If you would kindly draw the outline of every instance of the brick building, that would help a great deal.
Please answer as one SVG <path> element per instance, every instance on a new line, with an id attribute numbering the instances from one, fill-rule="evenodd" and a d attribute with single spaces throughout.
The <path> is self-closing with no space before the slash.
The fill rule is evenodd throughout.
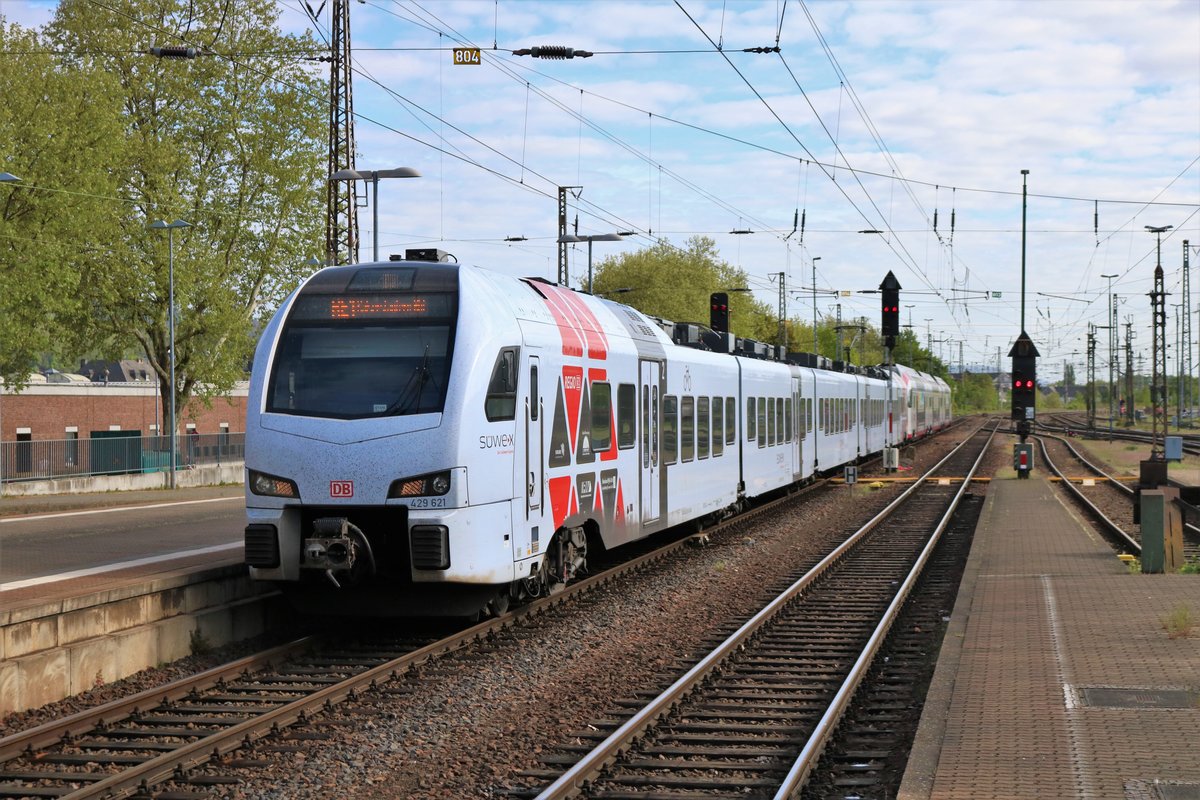
<path id="1" fill-rule="evenodd" d="M 50 382 L 42 378 L 19 392 L 13 392 L 0 385 L 0 442 L 87 438 L 93 433 L 119 430 L 138 432 L 142 435 L 166 434 L 167 422 L 163 420 L 157 385 L 151 382 Z M 200 435 L 244 432 L 248 384 L 242 382 L 226 395 L 212 398 L 210 407 L 195 398 L 177 412 L 180 433 L 194 429 Z"/>

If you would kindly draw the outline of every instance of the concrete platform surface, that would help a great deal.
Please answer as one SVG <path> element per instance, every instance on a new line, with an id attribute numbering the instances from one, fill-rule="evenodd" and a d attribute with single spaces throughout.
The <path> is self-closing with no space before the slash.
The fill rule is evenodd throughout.
<path id="1" fill-rule="evenodd" d="M 1200 575 L 1133 575 L 1079 515 L 1063 503 L 1041 473 L 1028 480 L 995 480 L 991 484 L 899 799 L 909 800 L 985 800 L 989 798 L 1118 798 L 1130 800 L 1180 800 L 1200 797 Z M 1190 636 L 1171 638 L 1163 622 L 1171 616 L 1189 614 L 1197 626 Z"/>

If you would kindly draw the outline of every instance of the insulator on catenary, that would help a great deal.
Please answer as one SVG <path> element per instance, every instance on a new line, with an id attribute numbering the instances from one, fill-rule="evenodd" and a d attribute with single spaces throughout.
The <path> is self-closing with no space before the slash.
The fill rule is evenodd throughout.
<path id="1" fill-rule="evenodd" d="M 575 49 L 563 46 L 534 46 L 536 47 L 514 50 L 512 54 L 521 56 L 528 55 L 535 58 L 542 58 L 556 60 L 571 59 L 576 57 L 583 58 L 591 57 L 593 53 L 589 51 Z"/>
<path id="2" fill-rule="evenodd" d="M 192 59 L 196 58 L 200 53 L 199 48 L 180 46 L 154 46 L 149 49 L 149 53 L 160 58 L 169 58 Z"/>

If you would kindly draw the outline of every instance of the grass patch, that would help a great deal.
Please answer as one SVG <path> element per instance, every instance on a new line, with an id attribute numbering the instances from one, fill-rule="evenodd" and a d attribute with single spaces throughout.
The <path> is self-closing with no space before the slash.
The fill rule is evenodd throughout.
<path id="1" fill-rule="evenodd" d="M 1180 604 L 1161 619 L 1162 627 L 1167 633 L 1169 639 L 1185 638 L 1189 637 L 1198 624 L 1195 616 L 1187 604 Z"/>

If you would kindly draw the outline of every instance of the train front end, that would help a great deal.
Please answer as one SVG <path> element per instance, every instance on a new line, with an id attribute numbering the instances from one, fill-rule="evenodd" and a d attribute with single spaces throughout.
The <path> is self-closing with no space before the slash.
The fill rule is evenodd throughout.
<path id="1" fill-rule="evenodd" d="M 474 365 L 470 357 L 455 358 L 460 308 L 459 265 L 433 262 L 387 262 L 325 269 L 317 273 L 286 302 L 262 334 L 253 366 L 246 425 L 246 504 L 245 559 L 254 580 L 277 582 L 300 610 L 325 613 L 432 616 L 469 614 L 488 606 L 512 581 L 512 549 L 494 528 L 507 517 L 508 495 L 472 505 L 468 501 L 466 466 L 457 445 L 463 393 Z M 485 326 L 467 339 L 489 335 Z"/>

